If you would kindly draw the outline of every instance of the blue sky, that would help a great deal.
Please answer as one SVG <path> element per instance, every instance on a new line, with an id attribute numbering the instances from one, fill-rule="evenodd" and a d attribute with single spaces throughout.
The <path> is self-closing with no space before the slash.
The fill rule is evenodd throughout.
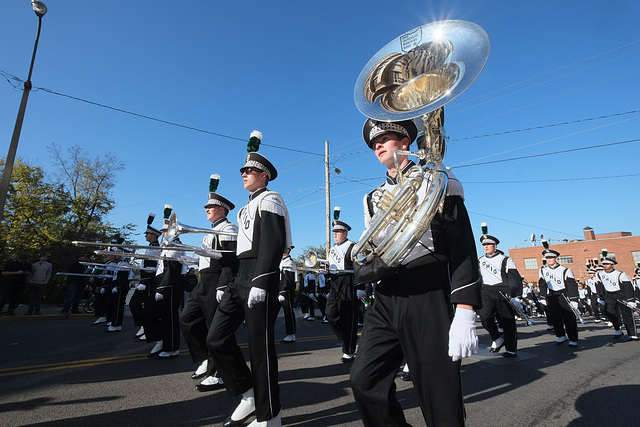
<path id="1" fill-rule="evenodd" d="M 221 174 L 219 192 L 240 206 L 247 201 L 240 174 L 250 133 L 257 128 L 264 136 L 260 151 L 276 165 L 280 175 L 269 187 L 285 196 L 291 219 L 295 256 L 306 246 L 325 242 L 324 141 L 329 141 L 330 163 L 342 173 L 331 173 L 331 206 L 342 206 L 341 218 L 353 227 L 350 237 L 356 241 L 363 229 L 362 196 L 381 181 L 384 171 L 360 137 L 364 119 L 353 102 L 354 85 L 363 66 L 382 46 L 411 29 L 441 19 L 463 19 L 482 25 L 491 38 L 491 52 L 484 71 L 469 89 L 445 107 L 448 148 L 445 162 L 463 183 L 472 225 L 479 238 L 481 221 L 489 223 L 489 232 L 501 238 L 501 249 L 528 245 L 532 233 L 557 240 L 582 238 L 582 229 L 590 225 L 597 233 L 628 231 L 639 235 L 637 190 L 640 176 L 637 166 L 640 143 L 640 133 L 640 69 L 640 3 L 632 0 L 603 3 L 599 1 L 353 1 L 113 1 L 45 0 L 50 12 L 45 16 L 18 153 L 24 161 L 51 170 L 47 147 L 54 143 L 64 147 L 77 144 L 94 154 L 114 153 L 124 161 L 127 168 L 116 176 L 115 208 L 108 219 L 117 226 L 131 222 L 143 226 L 150 211 L 161 217 L 164 203 L 172 204 L 181 222 L 202 228 L 208 225 L 202 208 L 207 198 L 209 175 Z M 0 68 L 2 74 L 26 79 L 38 22 L 28 0 L 0 1 Z M 0 89 L 0 156 L 6 156 L 22 92 L 2 77 Z M 199 244 L 200 234 L 183 238 L 187 243 Z M 94 104 L 36 89 L 44 88 Z M 136 114 L 128 114 L 95 103 Z"/>

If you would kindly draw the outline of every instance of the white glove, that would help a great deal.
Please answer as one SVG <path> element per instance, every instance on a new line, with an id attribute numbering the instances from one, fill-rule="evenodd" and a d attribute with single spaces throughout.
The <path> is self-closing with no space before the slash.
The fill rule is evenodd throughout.
<path id="1" fill-rule="evenodd" d="M 118 293 L 118 288 L 116 287 L 114 287 L 111 292 L 113 293 L 111 294 L 115 294 Z"/>
<path id="2" fill-rule="evenodd" d="M 477 352 L 478 348 L 478 339 L 476 331 L 476 316 L 475 311 L 466 309 L 457 308 L 449 332 L 449 346 L 448 355 L 452 357 L 452 361 L 456 361 L 468 357 Z"/>
<path id="3" fill-rule="evenodd" d="M 279 295 L 278 297 L 278 301 L 281 303 L 283 303 L 285 300 L 285 296 L 283 295 Z"/>
<path id="4" fill-rule="evenodd" d="M 634 309 L 637 308 L 637 303 L 633 301 L 627 301 L 627 305 L 628 303 L 629 307 L 633 307 Z"/>
<path id="5" fill-rule="evenodd" d="M 223 290 L 217 290 L 216 293 L 216 299 L 219 304 L 223 296 L 224 292 Z"/>
<path id="6" fill-rule="evenodd" d="M 252 308 L 255 304 L 260 303 L 265 301 L 266 297 L 266 290 L 255 287 L 252 287 L 250 290 L 247 303 L 249 308 Z"/>
<path id="7" fill-rule="evenodd" d="M 602 299 L 600 299 L 599 302 L 602 306 L 605 306 L 605 301 Z"/>
<path id="8" fill-rule="evenodd" d="M 518 299 L 514 297 L 515 298 L 511 298 L 511 302 L 520 310 L 524 310 L 523 309 L 521 302 Z"/>
<path id="9" fill-rule="evenodd" d="M 539 299 L 539 301 L 542 306 L 546 306 L 546 300 L 544 299 Z"/>
<path id="10" fill-rule="evenodd" d="M 573 308 L 573 309 L 577 310 L 578 308 L 578 303 L 573 301 L 570 302 L 570 303 Z"/>
<path id="11" fill-rule="evenodd" d="M 100 289 L 99 293 L 102 294 L 106 293 L 105 292 L 105 288 L 100 288 Z"/>
<path id="12" fill-rule="evenodd" d="M 136 288 L 139 291 L 144 291 L 146 289 L 146 285 L 142 284 L 138 284 Z"/>
<path id="13" fill-rule="evenodd" d="M 358 299 L 364 299 L 366 296 L 366 292 L 363 290 L 358 290 L 360 289 L 356 290 L 356 295 Z"/>
<path id="14" fill-rule="evenodd" d="M 158 293 L 155 294 L 155 299 L 156 301 L 160 301 L 163 300 L 164 296 L 162 295 L 164 294 Z"/>

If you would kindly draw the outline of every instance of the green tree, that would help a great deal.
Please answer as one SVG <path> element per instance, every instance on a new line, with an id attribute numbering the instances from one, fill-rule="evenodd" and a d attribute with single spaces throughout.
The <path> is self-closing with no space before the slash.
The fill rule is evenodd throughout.
<path id="1" fill-rule="evenodd" d="M 82 253 L 91 253 L 90 249 L 71 245 L 73 240 L 107 242 L 114 233 L 118 232 L 124 237 L 131 234 L 134 224 L 128 224 L 118 229 L 104 219 L 115 204 L 111 194 L 115 184 L 115 174 L 124 168 L 123 163 L 115 156 L 108 154 L 92 158 L 78 146 L 69 147 L 64 154 L 60 147 L 54 145 L 49 148 L 55 171 L 49 177 L 41 167 L 30 166 L 17 159 L 12 175 L 3 221 L 0 228 L 3 237 L 0 241 L 0 262 L 3 266 L 20 253 L 28 253 L 33 263 L 40 253 L 47 253 L 54 267 L 54 272 L 64 271 Z M 45 294 L 45 301 L 59 302 L 65 292 L 65 276 L 55 276 Z"/>

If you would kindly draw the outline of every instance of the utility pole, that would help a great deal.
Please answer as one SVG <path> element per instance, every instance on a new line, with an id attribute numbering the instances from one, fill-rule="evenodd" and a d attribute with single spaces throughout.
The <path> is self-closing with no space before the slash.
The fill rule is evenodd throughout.
<path id="1" fill-rule="evenodd" d="M 331 221 L 330 191 L 330 177 L 329 154 L 329 145 L 328 141 L 325 141 L 325 185 L 326 207 L 326 248 L 325 259 L 329 258 L 330 239 Z"/>

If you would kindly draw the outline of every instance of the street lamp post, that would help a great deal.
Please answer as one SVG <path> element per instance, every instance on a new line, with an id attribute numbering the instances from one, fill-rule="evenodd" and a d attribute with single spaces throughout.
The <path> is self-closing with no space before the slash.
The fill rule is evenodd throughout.
<path id="1" fill-rule="evenodd" d="M 28 77 L 24 84 L 24 90 L 15 125 L 14 130 L 4 168 L 1 182 L 0 183 L 0 223 L 2 222 L 12 171 L 25 112 L 29 93 L 32 86 L 31 79 L 38 43 L 41 29 L 42 17 L 47 13 L 47 7 L 41 2 L 36 0 L 32 0 L 32 7 L 38 18 L 38 25 L 36 38 L 29 70 Z"/>

